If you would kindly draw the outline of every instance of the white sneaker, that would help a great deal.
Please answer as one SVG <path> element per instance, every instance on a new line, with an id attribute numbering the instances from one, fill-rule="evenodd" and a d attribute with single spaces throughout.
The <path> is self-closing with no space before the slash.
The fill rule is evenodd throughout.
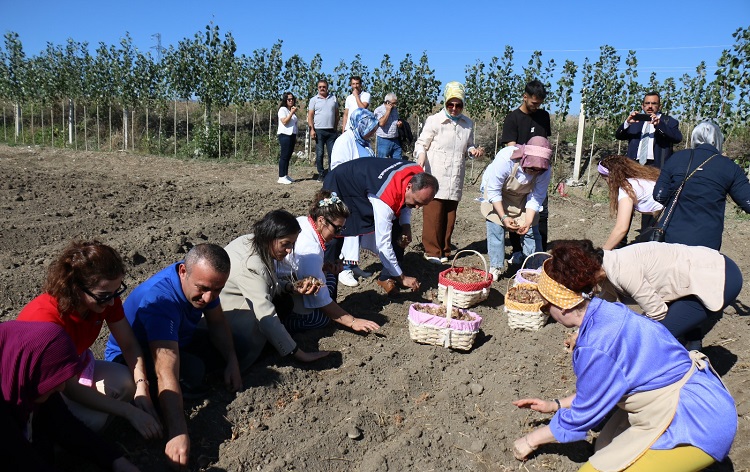
<path id="1" fill-rule="evenodd" d="M 339 273 L 338 278 L 339 282 L 347 286 L 351 287 L 355 287 L 359 285 L 359 284 L 354 275 L 352 270 L 345 270 Z"/>
<path id="2" fill-rule="evenodd" d="M 372 276 L 372 274 L 373 273 L 362 270 L 359 266 L 353 265 L 351 271 L 352 272 L 354 276 L 361 278 L 368 278 Z"/>
<path id="3" fill-rule="evenodd" d="M 494 267 L 489 268 L 489 272 L 492 276 L 493 277 L 493 281 L 498 281 L 501 276 L 503 272 L 502 270 Z"/>
<path id="4" fill-rule="evenodd" d="M 281 184 L 288 185 L 292 183 L 287 177 L 279 177 L 277 181 L 278 184 Z"/>
<path id="5" fill-rule="evenodd" d="M 522 252 L 514 252 L 509 260 L 507 261 L 508 265 L 520 265 L 522 264 L 524 260 L 524 256 Z"/>

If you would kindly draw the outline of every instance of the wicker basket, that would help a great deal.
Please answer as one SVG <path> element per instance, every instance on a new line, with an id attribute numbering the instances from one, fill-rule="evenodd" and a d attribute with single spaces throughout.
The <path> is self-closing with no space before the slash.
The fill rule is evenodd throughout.
<path id="1" fill-rule="evenodd" d="M 528 283 L 537 284 L 525 277 L 531 274 L 541 274 L 541 268 L 528 268 L 526 267 L 529 261 L 538 256 L 546 255 L 549 258 L 549 254 L 545 252 L 536 252 L 526 257 L 520 269 L 516 273 L 514 277 L 514 285 L 522 283 Z"/>
<path id="2" fill-rule="evenodd" d="M 410 307 L 408 317 L 410 338 L 419 343 L 440 346 L 448 348 L 467 351 L 471 349 L 475 340 L 481 324 L 482 318 L 474 312 L 462 310 L 463 313 L 467 313 L 473 317 L 473 321 L 464 321 L 451 318 L 453 308 L 452 301 L 455 292 L 452 286 L 447 288 L 446 317 L 441 317 L 418 311 L 413 303 Z M 426 304 L 430 306 L 442 306 L 437 304 Z"/>
<path id="3" fill-rule="evenodd" d="M 443 302 L 446 296 L 447 287 L 454 287 L 454 292 L 453 305 L 460 308 L 468 308 L 477 304 L 487 299 L 493 279 L 492 275 L 487 270 L 487 264 L 485 259 L 479 252 L 472 250 L 462 250 L 455 254 L 451 268 L 441 272 L 439 275 L 438 294 L 438 301 Z M 485 270 L 468 267 L 455 267 L 456 258 L 463 252 L 471 252 L 478 256 L 482 261 Z M 450 273 L 454 273 L 458 274 L 465 271 L 472 271 L 481 275 L 484 280 L 480 282 L 472 283 L 462 283 L 451 280 L 446 277 Z"/>
<path id="4" fill-rule="evenodd" d="M 517 302 L 511 298 L 512 293 L 523 288 L 537 290 L 537 285 L 532 283 L 521 283 L 509 288 L 506 293 L 505 300 L 504 311 L 508 318 L 508 324 L 511 329 L 517 329 L 533 331 L 538 330 L 546 324 L 549 316 L 541 311 L 544 302 L 528 303 Z"/>

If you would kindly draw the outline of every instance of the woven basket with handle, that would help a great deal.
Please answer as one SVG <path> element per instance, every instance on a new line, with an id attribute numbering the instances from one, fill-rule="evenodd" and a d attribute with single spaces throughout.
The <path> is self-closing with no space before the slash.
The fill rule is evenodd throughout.
<path id="1" fill-rule="evenodd" d="M 532 303 L 526 303 L 517 301 L 514 297 L 514 293 L 524 289 L 537 290 L 537 284 L 527 283 L 521 283 L 509 288 L 505 296 L 505 300 L 504 311 L 508 318 L 509 328 L 534 331 L 539 329 L 545 325 L 549 316 L 541 311 L 541 307 L 546 303 L 544 301 Z"/>
<path id="2" fill-rule="evenodd" d="M 462 313 L 467 314 L 474 319 L 467 321 L 452 319 L 453 307 L 452 301 L 454 294 L 454 287 L 447 287 L 446 316 L 442 317 L 419 311 L 415 308 L 415 304 L 410 305 L 408 318 L 410 338 L 418 343 L 434 345 L 454 349 L 467 351 L 471 349 L 478 333 L 482 319 L 478 314 L 465 310 L 461 310 Z M 437 304 L 425 304 L 436 307 L 442 306 Z"/>
<path id="3" fill-rule="evenodd" d="M 443 302 L 448 287 L 454 287 L 454 297 L 453 302 L 454 306 L 461 308 L 468 308 L 488 299 L 490 288 L 494 277 L 488 272 L 486 260 L 479 252 L 472 250 L 464 250 L 457 252 L 452 262 L 451 268 L 447 269 L 439 274 L 438 295 L 438 301 Z M 471 267 L 455 267 L 456 258 L 463 252 L 468 252 L 473 253 L 481 259 L 483 264 L 484 270 Z M 447 275 L 452 274 L 460 274 L 466 271 L 471 271 L 480 275 L 483 279 L 479 282 L 471 283 L 465 283 L 448 279 Z"/>

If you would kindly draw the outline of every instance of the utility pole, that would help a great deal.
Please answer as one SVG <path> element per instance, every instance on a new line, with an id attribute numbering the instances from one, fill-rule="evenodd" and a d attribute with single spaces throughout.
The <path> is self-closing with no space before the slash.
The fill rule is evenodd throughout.
<path id="1" fill-rule="evenodd" d="M 157 61 L 160 63 L 162 58 L 163 54 L 166 50 L 162 45 L 161 39 L 161 35 L 160 33 L 156 33 L 151 35 L 152 36 L 150 37 L 155 39 L 157 44 L 156 45 L 151 47 L 150 49 L 152 49 L 156 50 Z"/>

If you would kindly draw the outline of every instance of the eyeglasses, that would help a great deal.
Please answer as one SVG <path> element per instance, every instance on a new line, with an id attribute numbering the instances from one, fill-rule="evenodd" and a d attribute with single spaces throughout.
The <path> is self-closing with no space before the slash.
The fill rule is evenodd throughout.
<path id="1" fill-rule="evenodd" d="M 459 109 L 463 109 L 464 106 L 462 102 L 450 102 L 445 104 L 446 108 L 452 108 Z"/>
<path id="2" fill-rule="evenodd" d="M 109 294 L 103 295 L 97 295 L 93 293 L 85 287 L 81 285 L 81 290 L 95 300 L 99 304 L 103 305 L 106 304 L 113 299 L 120 296 L 127 290 L 127 285 L 123 282 L 121 282 L 120 287 L 114 292 Z"/>
<path id="3" fill-rule="evenodd" d="M 643 105 L 654 105 L 659 106 L 660 104 L 660 102 L 643 102 Z"/>
<path id="4" fill-rule="evenodd" d="M 294 101 L 297 99 L 293 98 L 288 98 L 285 100 L 290 101 Z"/>
<path id="5" fill-rule="evenodd" d="M 334 224 L 330 219 L 326 218 L 325 217 L 325 221 L 334 229 L 334 234 L 339 234 L 345 229 L 345 225 L 341 225 L 341 226 Z"/>
<path id="6" fill-rule="evenodd" d="M 326 89 L 329 87 L 325 86 L 319 86 L 316 88 L 321 89 Z"/>

